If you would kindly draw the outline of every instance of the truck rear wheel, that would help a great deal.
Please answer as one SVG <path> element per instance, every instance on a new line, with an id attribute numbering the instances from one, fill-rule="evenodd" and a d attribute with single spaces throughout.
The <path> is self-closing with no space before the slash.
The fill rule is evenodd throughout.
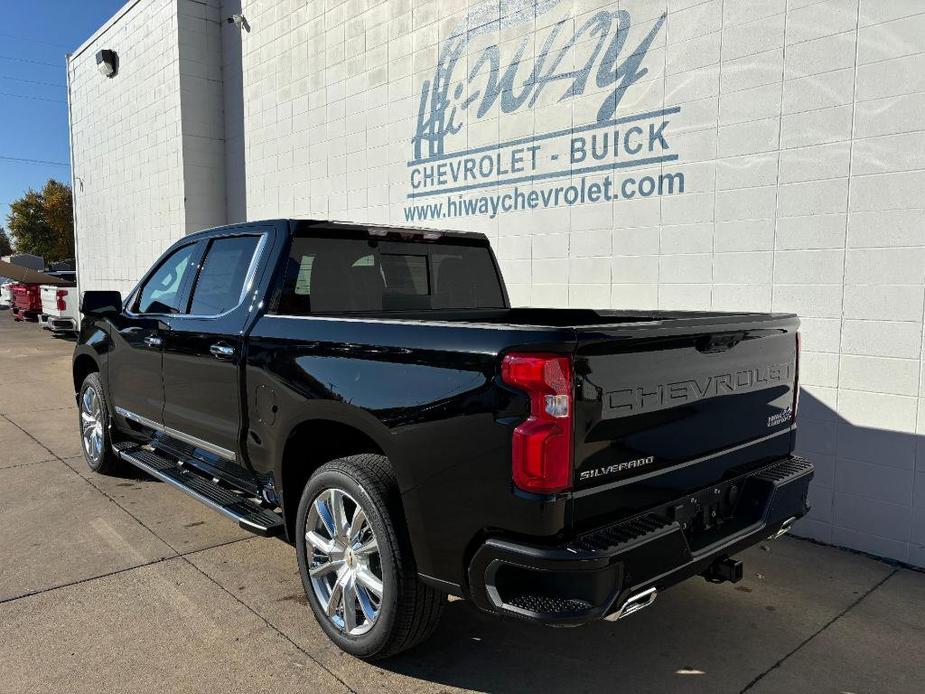
<path id="1" fill-rule="evenodd" d="M 111 449 L 108 406 L 99 373 L 93 372 L 86 376 L 81 386 L 78 398 L 79 420 L 82 448 L 85 459 L 91 469 L 101 474 L 112 474 L 120 468 L 120 462 Z"/>
<path id="2" fill-rule="evenodd" d="M 330 639 L 346 652 L 367 660 L 381 659 L 410 648 L 426 639 L 437 627 L 446 599 L 445 595 L 424 584 L 418 579 L 400 504 L 399 493 L 388 459 L 382 455 L 362 454 L 338 459 L 325 464 L 312 475 L 303 492 L 297 513 L 296 542 L 300 572 L 309 603 L 320 625 Z"/>

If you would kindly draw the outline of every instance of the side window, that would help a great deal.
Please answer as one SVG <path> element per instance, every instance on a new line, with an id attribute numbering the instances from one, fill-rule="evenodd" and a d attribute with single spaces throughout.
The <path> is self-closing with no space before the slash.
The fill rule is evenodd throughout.
<path id="1" fill-rule="evenodd" d="M 207 316 L 218 315 L 236 307 L 240 303 L 247 279 L 247 273 L 254 255 L 258 241 L 258 236 L 235 236 L 215 239 L 210 244 L 193 292 L 189 314 Z"/>
<path id="2" fill-rule="evenodd" d="M 178 249 L 165 259 L 142 287 L 136 305 L 136 310 L 141 313 L 176 313 L 180 311 L 181 292 L 184 280 L 192 270 L 193 255 L 197 244 L 192 243 Z"/>
<path id="3" fill-rule="evenodd" d="M 384 282 L 374 242 L 355 239 L 332 239 L 297 236 L 293 239 L 283 292 L 278 309 L 279 313 L 293 315 L 308 315 L 312 313 L 381 310 Z"/>

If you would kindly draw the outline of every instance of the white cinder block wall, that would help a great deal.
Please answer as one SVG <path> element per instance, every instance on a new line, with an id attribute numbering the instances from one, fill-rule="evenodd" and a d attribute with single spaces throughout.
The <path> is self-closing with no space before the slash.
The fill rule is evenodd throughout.
<path id="1" fill-rule="evenodd" d="M 222 113 L 221 48 L 219 0 L 132 0 L 69 57 L 68 66 L 78 272 L 82 289 L 95 288 L 129 291 L 152 262 L 183 233 L 225 222 L 223 117 Z M 119 68 L 115 77 L 106 79 L 98 70 L 94 56 L 101 49 L 116 50 Z"/>
<path id="2" fill-rule="evenodd" d="M 175 237 L 184 226 L 178 57 L 176 4 L 147 0 L 126 7 L 73 54 L 68 64 L 70 86 L 69 91 L 78 270 L 82 288 L 129 289 L 140 274 Z M 118 77 L 109 80 L 99 73 L 95 61 L 95 52 L 104 48 L 118 51 Z"/>
<path id="3" fill-rule="evenodd" d="M 908 0 L 496 0 L 490 2 L 394 0 L 224 0 L 219 16 L 207 8 L 204 18 L 221 32 L 223 97 L 211 105 L 223 128 L 227 219 L 305 216 L 416 224 L 483 231 L 493 240 L 515 303 L 558 306 L 796 311 L 804 321 L 799 449 L 817 464 L 812 515 L 798 526 L 802 534 L 925 567 L 925 371 L 922 366 L 925 292 L 925 4 Z M 94 249 L 94 262 L 82 268 L 84 282 L 109 280 L 124 248 L 139 255 L 133 279 L 151 254 L 114 241 L 130 237 L 159 248 L 188 229 L 176 177 L 187 162 L 173 160 L 167 138 L 136 144 L 116 108 L 129 109 L 127 95 L 154 105 L 144 112 L 148 136 L 180 98 L 167 89 L 151 97 L 130 71 L 108 83 L 95 74 L 76 79 L 83 55 L 71 67 L 76 176 L 101 183 L 77 193 L 79 242 Z M 161 55 L 178 55 L 169 33 L 146 31 L 126 54 L 124 70 L 151 70 Z M 128 188 L 133 204 L 112 199 L 112 186 L 140 163 L 172 182 L 159 192 Z M 93 136 L 104 117 L 121 139 Z M 605 200 L 600 189 L 608 179 L 618 199 Z M 505 210 L 518 194 L 529 209 Z M 241 27 L 223 20 L 238 12 L 246 18 Z M 136 17 L 118 20 L 135 32 Z"/>
<path id="4" fill-rule="evenodd" d="M 225 181 L 225 140 L 223 102 L 222 38 L 220 20 L 221 0 L 181 0 L 177 3 L 179 16 L 178 31 L 181 104 L 182 163 L 185 189 L 185 211 L 186 231 L 192 231 L 221 225 L 226 222 Z"/>

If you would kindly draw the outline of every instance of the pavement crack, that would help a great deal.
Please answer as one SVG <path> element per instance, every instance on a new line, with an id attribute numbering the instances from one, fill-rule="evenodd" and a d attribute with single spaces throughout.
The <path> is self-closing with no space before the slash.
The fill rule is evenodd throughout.
<path id="1" fill-rule="evenodd" d="M 251 540 L 252 538 L 246 537 L 219 543 L 213 545 L 167 556 L 105 573 L 87 577 L 61 584 L 0 599 L 0 605 L 58 590 L 122 574 L 168 561 L 184 559 L 188 556 L 237 543 Z"/>
<path id="2" fill-rule="evenodd" d="M 744 688 L 740 690 L 740 694 L 747 692 L 757 685 L 761 680 L 784 663 L 788 659 L 808 644 L 815 638 L 852 610 L 898 572 L 900 568 L 893 568 L 889 573 L 821 627 L 805 639 L 771 666 L 751 680 Z"/>
<path id="3" fill-rule="evenodd" d="M 63 466 L 74 474 L 115 505 L 142 527 L 149 532 L 173 552 L 174 556 L 182 556 L 180 551 L 169 542 L 158 534 L 154 529 L 150 527 L 107 492 L 96 485 L 87 477 L 67 464 L 62 458 L 56 456 Z"/>
<path id="4" fill-rule="evenodd" d="M 62 589 L 118 575 L 178 558 L 177 556 L 168 556 L 131 566 L 94 576 L 88 577 L 22 594 L 0 599 L 0 605 Z"/>
<path id="5" fill-rule="evenodd" d="M 54 459 L 61 460 L 61 458 L 44 444 L 30 432 L 4 414 L 0 414 L 0 417 L 22 432 L 31 440 L 51 455 Z"/>
<path id="6" fill-rule="evenodd" d="M 256 536 L 251 537 L 242 537 L 226 541 L 200 548 L 193 549 L 181 552 L 177 556 L 184 558 L 196 554 L 202 553 L 211 550 L 228 546 L 234 544 L 245 542 L 253 540 Z"/>
<path id="7" fill-rule="evenodd" d="M 44 459 L 39 461 L 35 461 L 10 465 L 0 468 L 0 471 L 3 471 L 38 465 L 45 463 L 51 463 L 60 462 L 56 459 L 52 458 L 50 459 Z"/>

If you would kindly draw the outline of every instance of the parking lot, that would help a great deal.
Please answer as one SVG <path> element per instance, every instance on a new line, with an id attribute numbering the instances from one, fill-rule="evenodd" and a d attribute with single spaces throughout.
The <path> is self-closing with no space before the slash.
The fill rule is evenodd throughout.
<path id="1" fill-rule="evenodd" d="M 653 607 L 618 623 L 556 630 L 485 616 L 463 601 L 452 601 L 434 638 L 415 650 L 373 667 L 343 654 L 323 636 L 306 604 L 292 547 L 279 540 L 257 538 L 177 491 L 139 473 L 116 478 L 93 475 L 81 458 L 70 372 L 71 341 L 53 338 L 33 324 L 14 324 L 3 310 L 0 317 L 0 654 L 3 691 L 279 691 L 474 691 L 920 692 L 925 683 L 925 575 L 852 553 L 788 538 L 745 552 L 746 578 L 737 585 L 712 585 L 695 578 L 662 595 Z"/>

